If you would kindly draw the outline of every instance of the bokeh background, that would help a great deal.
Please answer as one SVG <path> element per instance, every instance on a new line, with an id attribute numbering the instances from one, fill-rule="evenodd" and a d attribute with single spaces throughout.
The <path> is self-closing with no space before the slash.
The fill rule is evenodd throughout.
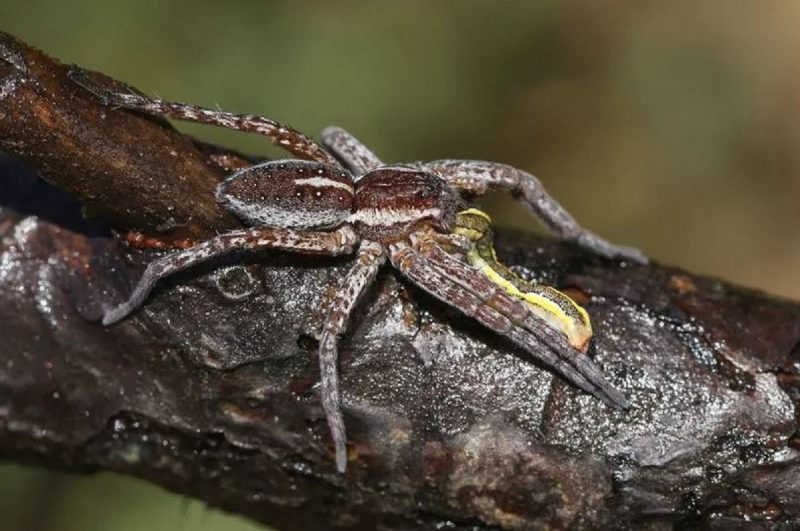
<path id="1" fill-rule="evenodd" d="M 800 2 L 728 0 L 724 2 L 551 1 L 372 2 L 368 1 L 240 2 L 141 0 L 136 2 L 0 0 L 0 27 L 63 60 L 101 71 L 162 97 L 273 117 L 315 134 L 330 123 L 350 129 L 387 161 L 453 157 L 498 160 L 533 171 L 582 223 L 614 241 L 638 246 L 657 260 L 797 299 L 800 293 Z M 12 465 L 0 465 L 0 530 L 253 530 L 262 528 L 135 480 L 105 474 L 81 477 Z M 258 137 L 178 124 L 195 135 L 253 153 L 278 155 Z M 502 197 L 491 197 L 485 204 L 499 225 L 536 230 L 526 211 Z"/>

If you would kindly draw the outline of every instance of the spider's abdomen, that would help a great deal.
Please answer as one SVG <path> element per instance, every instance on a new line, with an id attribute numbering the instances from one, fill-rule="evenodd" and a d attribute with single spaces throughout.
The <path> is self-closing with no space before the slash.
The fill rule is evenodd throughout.
<path id="1" fill-rule="evenodd" d="M 458 197 L 443 180 L 432 174 L 410 169 L 389 167 L 375 170 L 366 174 L 359 179 L 354 201 L 354 210 L 350 219 L 361 237 L 382 241 L 403 237 L 419 226 L 426 223 L 444 232 L 448 232 L 453 223 L 459 202 Z"/>
<path id="2" fill-rule="evenodd" d="M 220 184 L 217 189 L 217 199 L 224 207 L 249 224 L 279 228 L 300 229 L 326 229 L 338 226 L 350 215 L 353 202 L 354 190 L 351 176 L 344 171 L 322 163 L 303 161 L 274 161 L 251 167 L 236 173 Z"/>

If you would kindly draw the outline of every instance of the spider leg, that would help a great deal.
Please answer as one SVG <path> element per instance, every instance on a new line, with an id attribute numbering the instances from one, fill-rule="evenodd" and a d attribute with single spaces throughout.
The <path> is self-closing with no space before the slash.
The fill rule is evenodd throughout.
<path id="1" fill-rule="evenodd" d="M 376 242 L 363 241 L 360 246 L 356 262 L 340 285 L 324 323 L 320 341 L 319 358 L 320 363 L 322 404 L 325 411 L 335 449 L 337 470 L 342 473 L 346 470 L 347 457 L 345 429 L 340 407 L 340 397 L 337 367 L 338 354 L 337 347 L 337 336 L 345 331 L 348 320 L 360 297 L 372 283 L 380 267 L 384 263 L 386 256 L 382 246 Z"/>
<path id="2" fill-rule="evenodd" d="M 234 250 L 272 249 L 294 251 L 311 254 L 337 255 L 350 253 L 357 242 L 357 237 L 351 227 L 344 226 L 333 232 L 312 232 L 258 227 L 232 231 L 218 236 L 187 249 L 171 253 L 149 264 L 127 301 L 105 314 L 102 321 L 104 325 L 111 325 L 121 320 L 142 304 L 159 280 L 171 274 L 212 258 Z"/>
<path id="3" fill-rule="evenodd" d="M 322 142 L 354 175 L 359 176 L 367 172 L 378 168 L 384 165 L 382 161 L 368 148 L 356 138 L 343 129 L 335 126 L 331 126 L 324 129 L 322 133 Z"/>
<path id="4" fill-rule="evenodd" d="M 512 296 L 483 275 L 476 275 L 475 269 L 465 262 L 459 260 L 442 249 L 437 241 L 423 236 L 411 238 L 415 249 L 432 265 L 459 285 L 476 295 L 485 303 L 500 311 L 507 318 L 531 332 L 552 349 L 560 358 L 571 365 L 588 380 L 589 388 L 582 388 L 615 407 L 626 407 L 625 398 L 606 381 L 596 364 L 569 344 L 562 333 L 531 312 L 527 304 Z M 444 235 L 439 235 L 438 241 L 442 239 Z M 603 394 L 609 400 L 603 399 Z"/>
<path id="5" fill-rule="evenodd" d="M 460 310 L 489 328 L 507 337 L 527 351 L 538 360 L 555 369 L 571 383 L 617 409 L 626 409 L 628 405 L 624 396 L 609 383 L 591 359 L 570 347 L 563 336 L 530 313 L 524 303 L 511 297 L 463 262 L 445 260 L 434 251 L 437 245 L 430 245 L 425 256 L 401 241 L 390 246 L 390 258 L 394 266 L 432 295 Z"/>
<path id="6" fill-rule="evenodd" d="M 264 135 L 273 143 L 301 159 L 318 161 L 340 166 L 339 162 L 316 142 L 302 133 L 287 125 L 261 116 L 245 114 L 239 114 L 204 108 L 195 105 L 166 101 L 156 98 L 152 98 L 133 92 L 119 92 L 110 90 L 91 79 L 84 70 L 74 67 L 69 72 L 70 78 L 80 86 L 92 93 L 106 104 L 156 115 L 162 115 L 174 119 L 224 127 L 230 129 Z"/>
<path id="7" fill-rule="evenodd" d="M 518 197 L 528 206 L 549 231 L 563 239 L 571 241 L 595 253 L 611 258 L 621 258 L 644 264 L 648 262 L 648 258 L 640 251 L 632 247 L 615 245 L 579 225 L 569 212 L 548 194 L 541 182 L 532 174 L 504 164 L 480 161 L 449 159 L 416 164 L 416 166 L 439 175 L 450 183 L 455 188 L 474 195 L 483 195 L 489 190 L 507 191 Z"/>

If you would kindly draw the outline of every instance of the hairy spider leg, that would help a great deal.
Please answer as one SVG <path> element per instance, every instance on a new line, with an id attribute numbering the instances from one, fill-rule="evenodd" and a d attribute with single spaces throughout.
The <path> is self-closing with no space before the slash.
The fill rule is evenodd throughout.
<path id="1" fill-rule="evenodd" d="M 331 126 L 324 129 L 321 136 L 323 144 L 355 175 L 359 176 L 371 171 L 379 168 L 385 164 L 368 148 L 356 138 L 345 130 L 336 126 Z"/>
<path id="2" fill-rule="evenodd" d="M 337 348 L 337 337 L 345 332 L 348 320 L 359 299 L 373 282 L 381 265 L 385 262 L 386 256 L 383 247 L 376 242 L 362 241 L 355 263 L 341 283 L 331 304 L 321 333 L 319 352 L 319 358 L 321 378 L 321 392 L 322 404 L 325 411 L 335 449 L 337 470 L 342 473 L 346 471 L 347 457 L 345 428 L 341 412 L 339 384 L 337 368 L 338 353 Z"/>
<path id="3" fill-rule="evenodd" d="M 323 162 L 339 167 L 339 162 L 318 143 L 290 126 L 261 116 L 246 114 L 240 114 L 204 108 L 198 106 L 152 98 L 133 92 L 121 92 L 113 91 L 92 80 L 85 71 L 74 66 L 68 74 L 73 81 L 99 98 L 106 104 L 156 115 L 161 115 L 179 120 L 219 126 L 234 130 L 265 135 L 271 142 L 301 159 Z"/>
<path id="4" fill-rule="evenodd" d="M 614 408 L 623 409 L 629 407 L 623 395 L 606 380 L 597 366 L 591 359 L 570 347 L 561 334 L 531 312 L 525 303 L 509 295 L 484 276 L 476 276 L 472 267 L 442 250 L 436 243 L 422 236 L 413 243 L 416 249 L 410 248 L 405 256 L 412 256 L 410 273 L 418 275 L 412 278 L 433 295 L 465 312 L 490 328 L 510 338 L 540 361 L 556 369 L 570 382 Z M 475 304 L 481 305 L 482 310 L 475 310 Z M 402 251 L 403 244 L 393 247 Z"/>
<path id="5" fill-rule="evenodd" d="M 567 343 L 560 331 L 545 320 L 531 306 L 508 294 L 486 277 L 475 277 L 469 265 L 458 260 L 450 254 L 445 252 L 438 244 L 423 239 L 416 243 L 415 248 L 438 270 L 500 312 L 514 323 L 523 327 L 538 337 L 539 341 L 547 345 L 562 359 L 574 367 L 588 382 L 589 386 L 581 388 L 616 408 L 626 408 L 627 403 L 623 395 L 606 381 L 598 366 L 580 351 Z"/>
<path id="6" fill-rule="evenodd" d="M 498 260 L 493 245 L 493 231 L 491 225 L 491 219 L 486 213 L 475 208 L 470 208 L 457 214 L 453 233 L 461 235 L 473 242 L 473 247 L 466 252 L 467 261 L 492 281 L 511 295 L 528 303 L 532 311 L 566 336 L 572 346 L 584 353 L 587 349 L 593 333 L 590 318 L 586 310 L 565 294 L 550 286 L 527 282 Z"/>
<path id="7" fill-rule="evenodd" d="M 523 201 L 532 211 L 548 230 L 563 239 L 571 241 L 584 248 L 606 257 L 625 259 L 646 265 L 648 258 L 640 251 L 632 247 L 613 244 L 579 225 L 575 219 L 553 198 L 549 195 L 540 181 L 531 174 L 508 165 L 483 161 L 445 159 L 431 162 L 415 163 L 414 167 L 430 171 L 448 181 L 453 187 L 477 196 L 483 195 L 489 190 L 497 190 L 509 192 Z"/>
<path id="8" fill-rule="evenodd" d="M 159 280 L 176 272 L 212 258 L 234 250 L 270 249 L 292 251 L 308 254 L 338 255 L 351 253 L 358 240 L 357 236 L 350 226 L 343 226 L 335 231 L 325 232 L 296 231 L 285 229 L 275 229 L 259 227 L 232 231 L 215 237 L 188 249 L 171 253 L 150 263 L 127 301 L 105 314 L 102 321 L 104 325 L 111 325 L 121 320 L 142 304 Z"/>

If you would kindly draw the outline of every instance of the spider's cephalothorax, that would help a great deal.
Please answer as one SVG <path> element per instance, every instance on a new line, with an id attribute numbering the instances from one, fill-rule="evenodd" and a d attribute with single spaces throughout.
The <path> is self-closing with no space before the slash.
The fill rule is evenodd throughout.
<path id="1" fill-rule="evenodd" d="M 458 207 L 463 202 L 444 180 L 430 173 L 401 167 L 388 167 L 371 170 L 358 179 L 351 220 L 358 233 L 364 238 L 389 243 L 397 238 L 406 237 L 414 231 L 428 226 L 442 232 L 448 232 L 453 225 Z"/>
<path id="2" fill-rule="evenodd" d="M 335 445 L 337 469 L 344 472 L 347 460 L 345 431 L 341 413 L 337 366 L 337 337 L 344 332 L 350 314 L 386 259 L 404 276 L 425 291 L 509 339 L 580 388 L 615 408 L 627 408 L 624 396 L 606 380 L 595 363 L 583 353 L 591 333 L 587 314 L 568 297 L 548 287 L 524 283 L 495 259 L 487 217 L 478 210 L 462 210 L 463 197 L 479 196 L 492 189 L 508 191 L 521 199 L 552 232 L 604 256 L 645 263 L 646 258 L 635 249 L 613 245 L 580 226 L 544 189 L 534 176 L 512 167 L 491 162 L 450 160 L 387 167 L 365 146 L 340 128 L 328 128 L 323 133 L 324 147 L 292 128 L 263 117 L 230 113 L 149 98 L 130 92 L 112 92 L 94 83 L 81 70 L 73 70 L 71 78 L 110 105 L 262 134 L 300 159 L 265 163 L 240 171 L 219 185 L 217 200 L 252 227 L 225 233 L 186 249 L 167 254 L 149 264 L 128 300 L 105 314 L 103 324 L 119 322 L 143 302 L 158 280 L 174 272 L 235 249 L 278 249 L 307 254 L 341 255 L 356 252 L 356 259 L 333 298 L 320 334 L 321 397 Z"/>

